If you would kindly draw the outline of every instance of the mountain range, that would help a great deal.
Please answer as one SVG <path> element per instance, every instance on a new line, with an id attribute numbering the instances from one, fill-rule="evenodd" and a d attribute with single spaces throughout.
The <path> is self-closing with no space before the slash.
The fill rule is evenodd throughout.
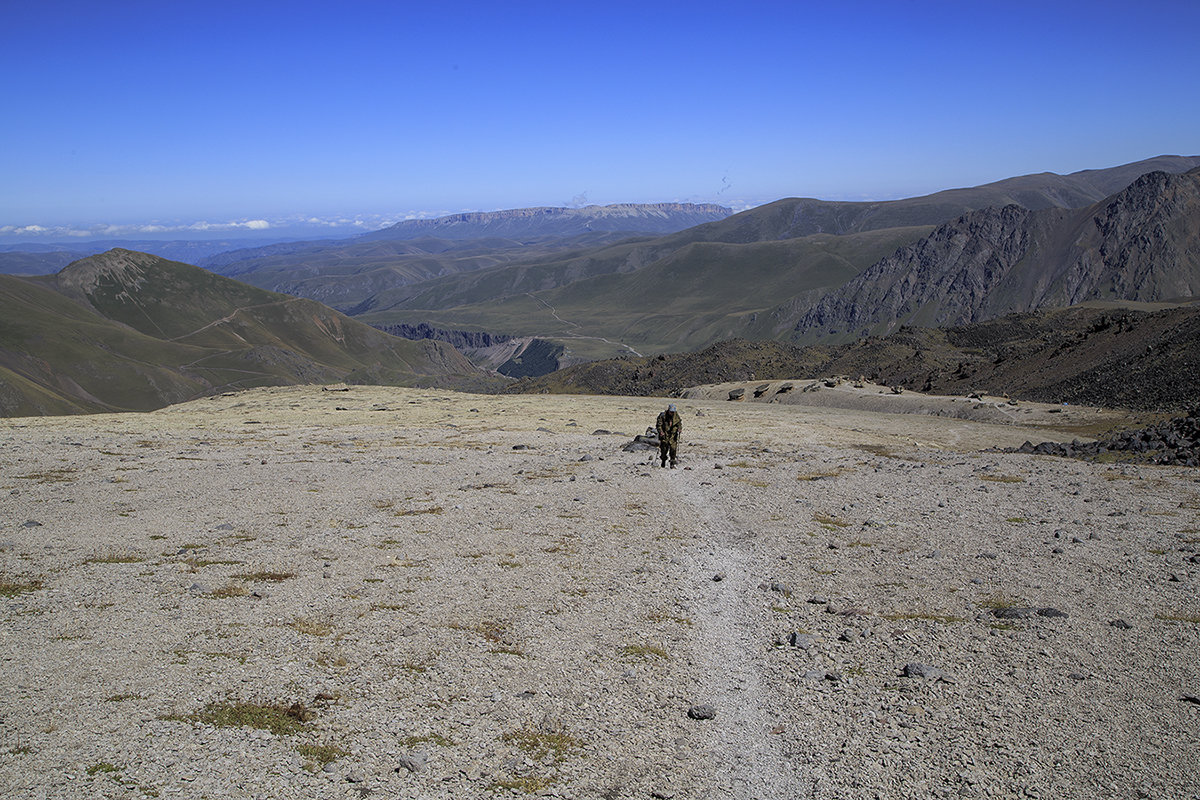
<path id="1" fill-rule="evenodd" d="M 924 197 L 874 203 L 849 203 L 790 198 L 736 214 L 722 207 L 673 204 L 515 210 L 412 221 L 350 240 L 290 243 L 212 255 L 206 269 L 122 249 L 74 261 L 54 276 L 0 278 L 0 414 L 145 409 L 230 388 L 277 383 L 348 381 L 496 388 L 509 376 L 527 387 L 600 387 L 595 375 L 615 375 L 607 390 L 639 392 L 649 387 L 618 364 L 670 353 L 705 352 L 717 367 L 688 374 L 729 373 L 714 342 L 747 339 L 762 353 L 793 344 L 851 347 L 847 352 L 808 349 L 790 368 L 856 370 L 901 382 L 960 389 L 985 374 L 1019 390 L 1086 398 L 1088 380 L 1138 373 L 1148 364 L 1192 387 L 1186 352 L 1155 332 L 1160 316 L 1187 343 L 1200 282 L 1200 157 L 1165 156 L 1111 169 L 1025 176 Z M 1104 353 L 1055 339 L 1045 326 L 1061 325 L 1124 355 L 1111 364 Z M 1076 384 L 1022 381 L 1023 365 L 1072 377 Z M 1150 315 L 1109 324 L 1095 316 L 1121 307 Z M 1051 342 L 1056 351 L 1088 354 L 1073 367 L 1045 353 Z M 544 380 L 536 377 L 557 368 L 592 361 Z M 1123 343 L 1144 341 L 1151 351 L 1125 351 Z M 1077 309 L 1080 317 L 1057 317 L 1063 308 Z M 1149 356 L 1171 352 L 1170 364 Z M 990 368 L 975 356 L 989 352 Z"/>

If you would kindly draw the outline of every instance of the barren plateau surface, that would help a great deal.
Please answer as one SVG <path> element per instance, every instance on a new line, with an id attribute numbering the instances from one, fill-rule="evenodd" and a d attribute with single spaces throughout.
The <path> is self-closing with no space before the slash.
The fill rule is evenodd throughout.
<path id="1" fill-rule="evenodd" d="M 1105 415 L 1074 408 L 1055 413 L 1008 414 L 995 422 L 817 405 L 723 401 L 721 393 L 676 401 L 685 421 L 678 470 L 658 468 L 651 452 L 622 449 L 665 405 L 659 398 L 474 395 L 412 389 L 285 387 L 222 395 L 150 413 L 0 420 L 0 792 L 6 798 L 746 798 L 1200 798 L 1200 475 L 1185 468 L 1100 464 L 986 450 L 1072 436 Z"/>

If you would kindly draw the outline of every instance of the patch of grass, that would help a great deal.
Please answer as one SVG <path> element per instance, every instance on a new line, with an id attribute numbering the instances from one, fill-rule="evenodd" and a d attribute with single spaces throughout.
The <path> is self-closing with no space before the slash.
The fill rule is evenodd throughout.
<path id="1" fill-rule="evenodd" d="M 333 628 L 329 622 L 320 621 L 309 617 L 297 617 L 287 624 L 297 631 L 303 634 L 316 637 L 321 637 L 331 635 Z"/>
<path id="2" fill-rule="evenodd" d="M 539 761 L 549 756 L 556 761 L 561 761 L 573 752 L 581 749 L 583 743 L 566 732 L 543 732 L 528 730 L 523 730 L 503 734 L 501 740 L 514 745 L 527 754 L 535 761 Z"/>
<path id="3" fill-rule="evenodd" d="M 1008 483 L 1021 483 L 1025 482 L 1025 478 L 1021 476 L 985 473 L 978 476 L 982 480 L 991 482 Z"/>
<path id="4" fill-rule="evenodd" d="M 897 458 L 895 451 L 888 446 L 883 444 L 856 444 L 851 446 L 861 451 L 873 454 L 874 455 L 887 458 Z"/>
<path id="5" fill-rule="evenodd" d="M 304 724 L 312 720 L 316 715 L 299 703 L 288 706 L 277 704 L 263 704 L 244 702 L 237 703 L 221 702 L 208 704 L 202 711 L 189 715 L 176 715 L 161 717 L 166 719 L 211 725 L 215 727 L 247 727 L 269 731 L 276 735 L 290 735 L 304 730 Z"/>
<path id="6" fill-rule="evenodd" d="M 832 470 L 807 472 L 808 473 L 801 473 L 796 476 L 796 481 L 812 481 L 827 478 L 838 477 L 845 471 L 841 468 L 837 468 Z"/>
<path id="7" fill-rule="evenodd" d="M 1006 522 L 1017 524 L 1025 523 L 1028 522 L 1028 518 L 1025 517 L 1015 516 L 1006 518 Z"/>
<path id="8" fill-rule="evenodd" d="M 76 470 L 73 468 L 57 468 L 15 476 L 17 479 L 30 480 L 40 484 L 73 482 L 76 478 Z"/>
<path id="9" fill-rule="evenodd" d="M 308 761 L 314 771 L 347 755 L 348 751 L 336 745 L 323 745 L 304 743 L 295 744 L 295 749 L 300 756 Z"/>
<path id="10" fill-rule="evenodd" d="M 255 571 L 257 572 L 245 573 L 232 576 L 238 579 L 250 581 L 258 581 L 281 582 L 295 577 L 295 573 L 287 572 Z"/>
<path id="11" fill-rule="evenodd" d="M 690 618 L 672 614 L 665 612 L 657 612 L 652 612 L 647 615 L 647 620 L 653 622 L 672 622 L 687 626 L 692 626 L 694 621 Z"/>
<path id="12" fill-rule="evenodd" d="M 86 773 L 90 776 L 98 774 L 104 774 L 120 772 L 120 768 L 109 762 L 99 762 L 90 766 L 86 769 Z"/>
<path id="13" fill-rule="evenodd" d="M 439 515 L 443 513 L 443 508 L 440 506 L 432 506 L 434 507 L 401 510 L 395 511 L 394 515 L 399 517 L 432 514 Z"/>
<path id="14" fill-rule="evenodd" d="M 249 593 L 245 587 L 235 584 L 228 584 L 213 590 L 210 594 L 211 597 L 218 598 L 229 598 L 245 596 Z"/>
<path id="15" fill-rule="evenodd" d="M 1156 613 L 1154 618 L 1162 621 L 1185 622 L 1195 624 L 1200 624 L 1200 614 L 1178 614 Z"/>
<path id="16" fill-rule="evenodd" d="M 121 693 L 123 694 L 118 694 L 105 698 L 106 702 L 120 702 L 132 699 L 140 699 L 140 695 L 128 693 Z"/>
<path id="17" fill-rule="evenodd" d="M 988 623 L 990 628 L 998 630 L 1011 630 L 1009 631 L 1023 630 L 1023 627 L 1015 623 L 1003 621 Z"/>
<path id="18" fill-rule="evenodd" d="M 22 594 L 34 592 L 43 588 L 43 582 L 40 580 L 33 580 L 23 583 L 0 578 L 0 597 L 11 598 Z"/>
<path id="19" fill-rule="evenodd" d="M 851 523 L 838 517 L 820 512 L 815 512 L 812 517 L 813 520 L 824 526 L 832 526 L 838 528 L 850 527 Z"/>
<path id="20" fill-rule="evenodd" d="M 644 659 L 658 658 L 664 660 L 669 660 L 669 655 L 663 647 L 655 645 L 643 644 L 630 644 L 622 647 L 619 652 L 622 657 Z"/>
<path id="21" fill-rule="evenodd" d="M 501 567 L 510 568 L 516 568 L 522 566 L 520 562 L 516 561 L 513 557 L 509 556 L 498 561 L 497 565 Z"/>
<path id="22" fill-rule="evenodd" d="M 375 611 L 400 611 L 404 610 L 404 606 L 396 604 L 376 603 L 369 608 Z"/>
<path id="23" fill-rule="evenodd" d="M 733 481 L 743 483 L 756 488 L 766 488 L 770 486 L 769 482 L 740 477 L 738 478 L 734 478 Z"/>
<path id="24" fill-rule="evenodd" d="M 753 468 L 753 465 L 746 461 L 740 461 L 736 462 L 732 462 L 725 465 L 728 467 L 735 468 Z"/>

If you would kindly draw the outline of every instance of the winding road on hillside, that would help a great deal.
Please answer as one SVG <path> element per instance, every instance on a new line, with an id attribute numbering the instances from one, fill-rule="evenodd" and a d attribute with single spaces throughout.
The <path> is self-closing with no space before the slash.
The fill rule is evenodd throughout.
<path id="1" fill-rule="evenodd" d="M 582 339 L 600 341 L 613 346 L 623 348 L 635 356 L 641 357 L 644 355 L 631 346 L 622 342 L 615 342 L 604 337 L 596 336 L 588 336 L 577 334 L 559 334 L 556 338 Z M 582 327 L 576 323 L 564 319 L 557 313 L 556 309 L 541 298 L 531 293 L 526 293 L 526 295 L 542 304 L 551 314 L 556 320 L 563 324 L 576 328 Z"/>

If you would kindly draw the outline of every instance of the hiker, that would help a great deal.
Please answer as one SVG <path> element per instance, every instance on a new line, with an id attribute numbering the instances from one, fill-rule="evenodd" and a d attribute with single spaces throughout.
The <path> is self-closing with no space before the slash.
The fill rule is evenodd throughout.
<path id="1" fill-rule="evenodd" d="M 674 404 L 670 404 L 667 409 L 658 415 L 655 428 L 659 441 L 661 466 L 665 468 L 669 459 L 671 468 L 676 468 L 677 448 L 682 427 L 681 418 Z"/>

